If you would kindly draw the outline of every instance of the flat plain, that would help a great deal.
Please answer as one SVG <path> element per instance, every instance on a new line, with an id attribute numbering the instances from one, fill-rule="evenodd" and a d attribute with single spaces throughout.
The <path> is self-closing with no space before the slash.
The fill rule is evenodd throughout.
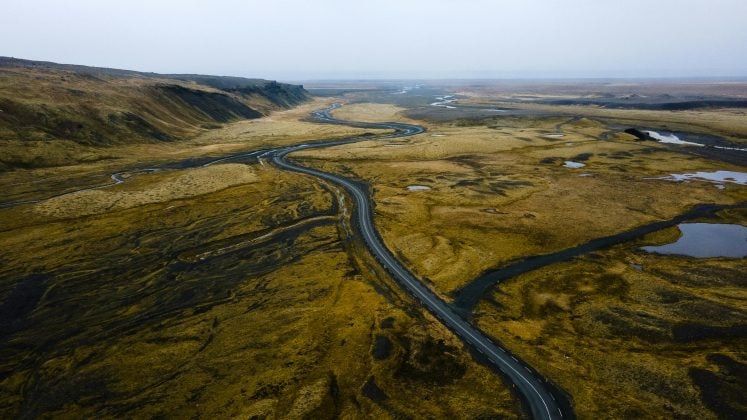
<path id="1" fill-rule="evenodd" d="M 462 91 L 453 111 L 427 105 L 412 107 L 358 101 L 340 110 L 345 119 L 414 120 L 428 127 L 427 135 L 398 143 L 366 142 L 296 154 L 301 162 L 371 183 L 376 207 L 376 222 L 387 245 L 444 299 L 454 301 L 462 288 L 485 274 L 530 256 L 550 254 L 680 215 L 703 203 L 738 207 L 696 220 L 714 223 L 745 224 L 745 186 L 733 182 L 717 183 L 705 181 L 671 182 L 669 175 L 725 170 L 744 174 L 745 152 L 733 150 L 723 160 L 702 155 L 699 147 L 644 141 L 624 132 L 627 127 L 700 135 L 719 135 L 735 149 L 745 146 L 743 109 L 668 111 L 629 109 L 601 109 L 597 106 L 539 104 L 487 99 L 492 93 L 478 89 Z M 743 259 L 707 259 L 649 254 L 639 249 L 645 245 L 670 243 L 678 239 L 676 226 L 510 278 L 486 293 L 468 315 L 482 328 L 572 395 L 574 409 L 580 418 L 659 416 L 729 417 L 745 411 L 744 401 L 738 392 L 745 366 L 744 331 L 746 317 L 744 281 L 747 265 Z M 503 111 L 492 117 L 485 107 L 501 107 Z"/>
<path id="2" fill-rule="evenodd" d="M 709 107 L 681 110 L 600 107 L 597 103 L 556 103 L 552 100 L 583 97 L 597 86 L 570 89 L 423 84 L 404 92 L 372 82 L 359 89 L 326 83 L 326 95 L 252 119 L 232 119 L 213 126 L 196 126 L 167 142 L 151 141 L 85 144 L 72 140 L 26 142 L 8 134 L 1 144 L 7 168 L 0 173 L 4 207 L 0 209 L 0 417 L 131 417 L 186 416 L 260 418 L 386 417 L 391 418 L 524 418 L 526 414 L 511 385 L 472 354 L 459 339 L 392 281 L 350 229 L 351 199 L 336 186 L 308 176 L 279 170 L 254 152 L 273 147 L 360 136 L 358 143 L 291 153 L 293 161 L 351 178 L 369 187 L 376 225 L 387 247 L 440 297 L 456 305 L 460 292 L 481 276 L 531 256 L 551 254 L 681 215 L 704 203 L 725 207 L 695 221 L 746 225 L 747 187 L 734 180 L 674 182 L 667 176 L 720 170 L 744 173 L 747 135 L 743 108 Z M 744 415 L 746 349 L 745 260 L 656 255 L 639 248 L 676 241 L 680 232 L 673 226 L 522 273 L 488 289 L 462 314 L 566 393 L 578 418 L 693 417 L 714 418 Z M 399 139 L 373 138 L 389 131 L 313 122 L 310 112 L 341 102 L 332 115 L 349 121 L 399 121 L 425 126 L 425 134 Z M 720 99 L 722 87 L 642 87 L 606 88 L 612 96 L 676 91 L 685 99 L 697 88 Z M 674 133 L 686 140 L 714 142 L 707 147 L 662 143 L 624 132 L 628 128 Z M 454 94 L 453 108 L 432 104 Z"/>

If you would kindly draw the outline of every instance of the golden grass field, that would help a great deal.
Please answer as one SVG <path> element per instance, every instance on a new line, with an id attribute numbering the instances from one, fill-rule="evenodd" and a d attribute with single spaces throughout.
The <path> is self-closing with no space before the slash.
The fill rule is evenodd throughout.
<path id="1" fill-rule="evenodd" d="M 210 130 L 176 143 L 161 143 L 129 144 L 105 147 L 84 147 L 72 142 L 57 141 L 34 150 L 34 143 L 21 145 L 22 150 L 18 154 L 56 154 L 59 147 L 64 153 L 75 154 L 76 158 L 88 154 L 91 161 L 67 165 L 0 172 L 0 183 L 5 188 L 4 201 L 18 201 L 46 197 L 62 191 L 77 189 L 81 186 L 94 186 L 108 183 L 110 174 L 129 168 L 145 168 L 187 159 L 213 157 L 289 144 L 295 144 L 322 138 L 342 138 L 377 131 L 354 128 L 338 125 L 324 125 L 303 121 L 312 110 L 327 106 L 331 101 L 317 100 L 286 111 L 275 112 L 269 117 L 226 124 L 223 128 Z M 13 154 L 16 146 L 0 144 L 4 153 Z"/>
<path id="2" fill-rule="evenodd" d="M 194 133 L 175 143 L 61 147 L 33 152 L 92 156 L 89 161 L 70 165 L 0 172 L 0 183 L 8 200 L 36 199 L 111 182 L 110 174 L 123 172 L 127 182 L 111 187 L 65 194 L 37 203 L 0 210 L 0 313 L 14 315 L 14 322 L 0 322 L 0 416 L 98 417 L 383 418 L 522 418 L 526 416 L 510 387 L 494 372 L 477 362 L 455 337 L 397 286 L 347 231 L 351 202 L 339 189 L 311 177 L 280 171 L 265 163 L 227 163 L 189 169 L 137 170 L 162 164 L 316 140 L 360 135 L 374 131 L 304 121 L 310 111 L 346 98 L 328 98 L 254 120 L 241 121 Z M 406 121 L 426 125 L 428 132 L 414 137 L 371 141 L 293 153 L 290 159 L 366 182 L 373 193 L 376 225 L 389 249 L 445 299 L 480 274 L 524 256 L 553 252 L 679 214 L 697 203 L 729 204 L 746 201 L 747 187 L 727 183 L 723 191 L 706 182 L 676 183 L 655 178 L 674 173 L 742 169 L 613 132 L 591 116 L 647 121 L 643 112 L 561 108 L 556 117 L 510 117 L 478 123 L 413 121 L 403 116 L 406 109 L 387 104 L 355 103 L 334 111 L 337 118 L 364 121 Z M 677 231 L 669 228 L 633 242 L 546 267 L 505 282 L 481 301 L 473 315 L 476 324 L 570 394 L 578 418 L 696 417 L 713 418 L 723 414 L 712 406 L 715 391 L 730 408 L 740 409 L 740 370 L 747 361 L 742 336 L 719 337 L 744 322 L 744 260 L 700 260 L 644 254 L 638 246 L 672 241 Z M 673 113 L 667 121 L 701 126 L 707 132 L 710 117 Z M 742 124 L 731 109 L 712 119 L 714 131 Z M 722 221 L 745 224 L 744 210 L 721 212 Z M 563 167 L 565 161 L 584 162 L 585 168 Z M 426 186 L 427 190 L 410 191 L 407 186 Z"/>
<path id="3" fill-rule="evenodd" d="M 416 138 L 390 142 L 370 141 L 319 150 L 304 151 L 293 155 L 309 163 L 371 182 L 374 192 L 378 225 L 387 244 L 445 296 L 486 269 L 500 265 L 516 257 L 555 251 L 652 221 L 671 218 L 693 204 L 706 202 L 733 203 L 745 199 L 744 189 L 738 185 L 719 190 L 706 182 L 678 183 L 648 179 L 675 173 L 722 169 L 739 170 L 739 168 L 669 151 L 664 145 L 635 142 L 632 136 L 621 134 L 612 141 L 596 140 L 607 129 L 590 120 L 569 122 L 563 126 L 564 138 L 546 137 L 558 122 L 554 120 L 532 120 L 530 127 L 470 127 L 431 125 L 428 133 Z M 591 154 L 586 167 L 577 169 L 562 167 L 563 162 L 583 154 Z M 409 184 L 431 187 L 429 191 L 408 191 Z M 390 109 L 371 105 L 380 112 Z M 547 158 L 554 159 L 553 163 L 540 163 Z M 371 115 L 373 111 L 368 109 L 361 115 Z M 388 118 L 397 118 L 393 111 Z"/>
<path id="4" fill-rule="evenodd" d="M 678 236 L 675 229 L 667 229 L 634 242 L 568 262 L 556 264 L 521 276 L 506 283 L 478 308 L 477 320 L 480 326 L 553 378 L 574 396 L 579 417 L 689 417 L 714 418 L 737 412 L 743 403 L 738 390 L 743 382 L 734 366 L 745 363 L 744 339 L 727 333 L 745 320 L 744 260 L 714 259 L 705 261 L 689 258 L 654 255 L 638 250 L 641 245 L 668 243 Z M 746 214 L 743 210 L 723 212 L 719 221 L 725 223 L 744 223 Z M 721 408 L 717 415 L 708 410 L 715 401 Z M 700 336 L 705 325 L 715 334 L 711 336 Z"/>
<path id="5" fill-rule="evenodd" d="M 457 93 L 466 99 L 461 100 L 460 104 L 468 105 L 472 104 L 477 105 L 504 106 L 516 109 L 522 109 L 536 111 L 546 111 L 563 115 L 603 118 L 620 123 L 634 123 L 650 125 L 657 128 L 672 130 L 679 130 L 709 134 L 717 134 L 738 143 L 747 143 L 747 112 L 741 108 L 727 108 L 667 111 L 661 110 L 611 109 L 594 106 L 570 105 L 549 105 L 540 103 L 505 101 L 509 97 L 501 98 L 486 95 L 484 91 L 474 90 L 464 90 Z"/>
<path id="6" fill-rule="evenodd" d="M 268 165 L 226 163 L 206 167 L 131 174 L 122 185 L 64 195 L 34 204 L 0 210 L 1 277 L 0 300 L 0 312 L 12 314 L 17 321 L 0 324 L 2 345 L 0 369 L 0 416 L 11 418 L 19 415 L 61 417 L 135 417 L 182 416 L 261 418 L 376 418 L 481 416 L 522 417 L 518 401 L 496 373 L 474 361 L 458 339 L 399 290 L 356 243 L 346 239 L 337 207 L 339 191 L 310 177 L 279 171 Z M 108 163 L 3 173 L 3 186 L 33 198 L 32 191 L 109 182 L 107 172 L 143 162 L 154 163 L 311 140 L 360 134 L 362 130 L 297 121 L 312 109 L 325 105 L 319 102 L 260 120 L 235 123 L 178 145 L 114 147 L 105 151 L 119 157 Z M 35 185 L 10 185 L 27 180 Z"/>
<path id="7" fill-rule="evenodd" d="M 744 172 L 743 168 L 679 152 L 654 142 L 639 142 L 627 134 L 615 134 L 600 140 L 609 130 L 595 120 L 563 118 L 562 113 L 595 116 L 598 112 L 635 121 L 643 112 L 587 110 L 563 110 L 560 117 L 495 118 L 486 125 L 426 122 L 428 133 L 396 142 L 366 142 L 293 154 L 301 162 L 369 182 L 374 194 L 376 223 L 387 245 L 443 298 L 490 268 L 497 268 L 517 258 L 557 251 L 654 221 L 669 219 L 700 203 L 733 204 L 747 200 L 747 187 L 728 183 L 723 191 L 706 182 L 678 183 L 655 179 L 673 173 L 722 170 Z M 701 260 L 648 255 L 636 249 L 643 244 L 671 242 L 677 236 L 674 227 L 638 241 L 540 269 L 504 283 L 477 306 L 474 317 L 479 326 L 569 392 L 579 418 L 678 417 L 714 418 L 740 406 L 738 369 L 745 369 L 744 339 L 723 333 L 746 320 L 744 305 L 744 260 Z M 398 119 L 403 110 L 386 106 L 362 104 L 346 107 L 345 119 L 372 117 L 382 120 Z M 681 338 L 687 331 L 713 327 L 725 329 L 711 338 Z M 740 124 L 732 110 L 724 110 L 720 118 L 697 120 L 693 123 Z M 745 211 L 722 212 L 725 222 L 745 224 Z M 670 115 L 669 121 L 691 122 L 692 113 Z M 587 166 L 575 169 L 562 166 L 565 160 L 583 162 Z M 722 394 L 722 408 L 714 408 L 713 392 Z M 427 186 L 429 190 L 409 191 L 406 186 Z M 643 266 L 643 272 L 631 267 L 631 263 Z"/>

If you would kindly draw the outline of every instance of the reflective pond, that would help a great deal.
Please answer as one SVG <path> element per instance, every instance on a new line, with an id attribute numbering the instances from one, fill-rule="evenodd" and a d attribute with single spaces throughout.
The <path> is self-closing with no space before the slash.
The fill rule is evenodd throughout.
<path id="1" fill-rule="evenodd" d="M 740 258 L 747 256 L 747 227 L 734 224 L 688 223 L 677 225 L 681 232 L 680 238 L 675 242 L 660 246 L 647 246 L 640 248 L 650 253 L 682 255 L 700 258 L 710 258 L 717 257 Z"/>

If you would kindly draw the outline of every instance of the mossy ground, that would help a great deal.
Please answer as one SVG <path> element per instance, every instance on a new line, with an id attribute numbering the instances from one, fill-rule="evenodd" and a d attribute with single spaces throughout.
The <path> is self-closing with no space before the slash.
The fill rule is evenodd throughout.
<path id="1" fill-rule="evenodd" d="M 656 143 L 634 141 L 631 135 L 619 134 L 606 141 L 599 138 L 608 130 L 599 123 L 589 120 L 544 118 L 511 119 L 505 124 L 463 127 L 458 124 L 430 124 L 428 132 L 415 138 L 391 142 L 370 141 L 320 150 L 310 150 L 292 155 L 306 163 L 358 178 L 371 184 L 375 198 L 377 224 L 387 244 L 444 297 L 488 269 L 500 266 L 515 258 L 557 251 L 603 236 L 607 236 L 650 222 L 668 219 L 699 203 L 732 203 L 745 200 L 745 188 L 731 183 L 723 191 L 706 182 L 676 183 L 653 179 L 675 173 L 741 168 L 676 152 Z M 566 160 L 583 162 L 586 166 L 578 169 L 563 167 Z M 548 133 L 557 132 L 557 124 L 562 124 L 563 138 L 546 137 Z M 409 191 L 410 184 L 430 187 L 426 191 Z"/>
<path id="2" fill-rule="evenodd" d="M 721 367 L 712 359 L 726 356 L 734 366 L 747 367 L 747 355 L 744 350 L 747 313 L 744 308 L 747 265 L 744 260 L 715 259 L 707 260 L 647 254 L 639 249 L 641 245 L 659 242 L 665 235 L 648 238 L 535 271 L 507 281 L 479 305 L 475 315 L 478 325 L 555 381 L 572 395 L 577 414 L 584 418 L 613 417 L 690 417 L 713 418 L 744 411 L 743 400 L 722 390 L 741 380 L 736 370 Z M 709 381 L 693 373 L 701 371 L 714 378 Z M 745 221 L 743 214 L 735 220 L 727 217 L 726 222 Z"/>
<path id="3" fill-rule="evenodd" d="M 457 339 L 392 282 L 340 223 L 338 189 L 311 178 L 277 170 L 268 165 L 232 164 L 134 174 L 127 182 L 104 190 L 71 194 L 36 204 L 0 210 L 0 355 L 0 412 L 2 416 L 115 417 L 176 416 L 302 418 L 351 417 L 522 417 L 519 405 L 507 386 L 491 371 L 473 360 Z M 522 256 L 551 252 L 677 214 L 697 203 L 732 203 L 745 200 L 745 187 L 728 184 L 724 191 L 704 182 L 679 183 L 650 179 L 671 173 L 736 168 L 609 132 L 601 123 L 583 118 L 508 118 L 487 123 L 428 123 L 429 132 L 412 138 L 369 142 L 293 154 L 290 158 L 369 182 L 374 196 L 377 225 L 387 245 L 444 297 L 485 270 Z M 547 267 L 506 282 L 476 308 L 476 323 L 571 394 L 576 412 L 583 418 L 660 416 L 709 417 L 740 411 L 739 376 L 746 361 L 739 326 L 744 324 L 743 260 L 694 260 L 643 254 L 637 246 L 668 241 L 677 232 L 666 230 L 632 243 Z M 6 200 L 30 199 L 107 182 L 110 174 L 130 168 L 371 131 L 298 121 L 322 101 L 269 118 L 226 125 L 176 145 L 119 146 L 98 150 L 108 158 L 70 166 L 0 173 Z M 341 110 L 347 119 L 402 120 L 401 107 L 361 104 Z M 722 219 L 743 224 L 744 212 L 722 212 Z M 587 166 L 576 170 L 561 166 L 565 160 L 583 161 Z M 409 192 L 408 185 L 427 185 L 431 190 Z"/>
<path id="4" fill-rule="evenodd" d="M 559 117 L 507 117 L 478 122 L 428 123 L 427 134 L 396 143 L 369 142 L 295 154 L 297 160 L 369 182 L 374 193 L 376 222 L 388 246 L 443 297 L 490 268 L 499 267 L 519 257 L 549 253 L 655 221 L 669 219 L 700 203 L 735 203 L 747 200 L 747 187 L 728 183 L 723 191 L 706 182 L 675 183 L 651 178 L 696 171 L 743 170 L 739 167 L 697 157 L 657 143 L 635 141 L 630 135 L 614 133 L 596 120 Z M 473 315 L 478 325 L 569 393 L 580 418 L 672 417 L 713 417 L 745 412 L 738 388 L 747 357 L 743 352 L 745 337 L 744 277 L 747 270 L 744 260 L 713 259 L 707 260 L 649 255 L 637 249 L 644 244 L 669 242 L 678 236 L 676 228 L 659 231 L 641 240 L 560 263 L 506 281 L 484 299 Z M 743 210 L 721 212 L 722 221 L 744 224 L 747 219 Z M 575 170 L 562 166 L 565 160 L 583 162 L 586 166 Z M 407 185 L 426 185 L 430 190 L 409 191 Z M 732 118 L 728 109 L 723 120 Z M 688 118 L 677 114 L 669 119 Z M 360 112 L 370 116 L 370 108 Z"/>
<path id="5" fill-rule="evenodd" d="M 269 165 L 236 163 L 136 175 L 125 183 L 102 190 L 75 193 L 34 204 L 1 210 L 0 331 L 0 416 L 103 417 L 233 417 L 302 418 L 373 417 L 378 418 L 480 416 L 522 417 L 515 396 L 494 372 L 474 361 L 459 340 L 407 297 L 347 235 L 340 222 L 338 190 L 309 177 L 277 170 Z M 385 337 L 390 344 L 388 355 L 375 351 L 377 337 Z"/>
<path id="6" fill-rule="evenodd" d="M 65 160 L 55 161 L 53 166 L 0 172 L 0 184 L 4 188 L 2 202 L 38 199 L 88 186 L 102 185 L 111 182 L 110 174 L 129 170 L 136 171 L 144 168 L 157 167 L 191 159 L 206 159 L 270 147 L 328 138 L 343 138 L 382 130 L 359 129 L 340 125 L 316 124 L 304 120 L 312 110 L 327 106 L 332 100 L 316 100 L 290 110 L 275 112 L 271 116 L 253 120 L 245 120 L 226 125 L 221 128 L 202 132 L 175 143 L 124 144 L 104 147 L 83 146 L 70 142 L 58 141 L 35 145 L 34 142 L 15 145 L 10 142 L 4 143 L 0 137 L 0 148 L 6 156 L 16 153 L 25 156 L 49 155 L 55 156 L 59 153 L 76 157 L 70 161 Z M 84 156 L 83 163 L 76 161 Z"/>

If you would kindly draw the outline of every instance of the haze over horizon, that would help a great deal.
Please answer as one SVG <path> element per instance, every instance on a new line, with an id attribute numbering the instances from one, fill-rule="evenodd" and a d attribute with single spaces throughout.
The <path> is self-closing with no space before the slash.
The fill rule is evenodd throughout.
<path id="1" fill-rule="evenodd" d="M 207 3 L 194 0 L 156 2 L 140 0 L 113 3 L 88 0 L 61 2 L 46 0 L 6 0 L 0 19 L 0 55 L 29 59 L 167 73 L 198 73 L 289 80 L 378 78 L 382 79 L 652 77 L 747 77 L 747 25 L 742 24 L 747 12 L 747 2 L 739 0 L 631 1 L 621 2 L 585 0 L 546 1 L 426 0 L 359 2 L 282 0 L 273 2 L 220 0 Z"/>

